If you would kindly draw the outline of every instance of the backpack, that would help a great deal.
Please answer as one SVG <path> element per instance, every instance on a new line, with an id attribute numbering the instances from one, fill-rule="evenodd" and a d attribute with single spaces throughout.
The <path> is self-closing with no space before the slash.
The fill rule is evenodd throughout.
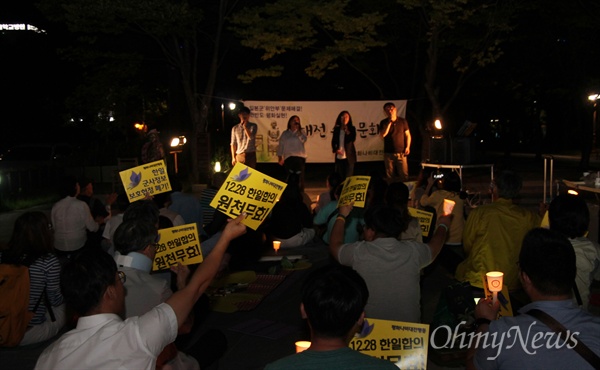
<path id="1" fill-rule="evenodd" d="M 30 287 L 29 267 L 9 264 L 0 264 L 0 298 L 0 347 L 11 347 L 19 345 L 23 338 L 28 325 L 35 313 L 28 311 Z"/>

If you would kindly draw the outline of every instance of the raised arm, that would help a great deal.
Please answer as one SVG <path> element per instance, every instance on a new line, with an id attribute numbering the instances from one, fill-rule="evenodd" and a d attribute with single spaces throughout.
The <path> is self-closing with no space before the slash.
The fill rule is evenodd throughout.
<path id="1" fill-rule="evenodd" d="M 340 247 L 343 245 L 345 230 L 345 225 L 346 219 L 352 210 L 353 208 L 352 204 L 339 207 L 339 213 L 335 220 L 330 237 L 329 248 L 331 254 L 336 261 L 338 261 L 338 255 Z"/>
<path id="2" fill-rule="evenodd" d="M 234 219 L 229 221 L 216 245 L 209 255 L 204 260 L 202 264 L 196 269 L 189 282 L 183 289 L 176 292 L 166 301 L 173 309 L 177 317 L 178 326 L 182 325 L 188 316 L 194 304 L 200 296 L 207 288 L 217 272 L 224 254 L 231 240 L 236 238 L 246 232 L 246 226 L 240 222 L 245 218 L 245 213 Z"/>

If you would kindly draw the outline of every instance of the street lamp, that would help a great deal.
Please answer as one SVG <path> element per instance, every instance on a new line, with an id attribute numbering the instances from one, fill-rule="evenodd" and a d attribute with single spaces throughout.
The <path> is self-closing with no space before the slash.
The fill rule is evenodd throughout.
<path id="1" fill-rule="evenodd" d="M 597 103 L 600 97 L 600 94 L 596 93 L 595 93 L 588 95 L 588 100 L 592 102 L 593 102 L 593 119 L 592 123 L 593 133 L 593 143 L 592 147 L 595 151 L 596 146 L 597 118 Z"/>
<path id="2" fill-rule="evenodd" d="M 178 136 L 172 138 L 170 144 L 171 149 L 169 153 L 174 155 L 174 159 L 175 173 L 178 173 L 178 153 L 181 153 L 184 145 L 188 142 L 185 136 Z"/>

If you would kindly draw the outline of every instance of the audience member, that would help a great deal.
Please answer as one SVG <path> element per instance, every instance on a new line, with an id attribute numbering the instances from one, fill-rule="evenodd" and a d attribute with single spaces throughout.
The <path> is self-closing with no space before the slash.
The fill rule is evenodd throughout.
<path id="1" fill-rule="evenodd" d="M 576 289 L 575 300 L 583 309 L 587 310 L 589 305 L 590 290 L 594 272 L 598 267 L 600 263 L 598 245 L 593 242 L 585 236 L 589 228 L 589 220 L 590 222 L 589 210 L 586 203 L 580 196 L 564 194 L 558 196 L 551 201 L 549 208 L 549 217 L 550 229 L 557 231 L 564 235 L 568 238 L 575 252 L 577 270 L 574 289 Z"/>
<path id="2" fill-rule="evenodd" d="M 216 210 L 210 206 L 210 204 L 223 184 L 227 178 L 227 174 L 222 172 L 214 173 L 211 179 L 210 186 L 207 188 L 202 190 L 200 200 L 203 212 L 203 216 L 204 228 L 205 232 L 210 236 L 214 235 L 218 230 L 217 225 L 212 224 Z"/>
<path id="3" fill-rule="evenodd" d="M 439 253 L 445 241 L 452 215 L 441 216 L 436 232 L 428 245 L 411 240 L 398 241 L 397 237 L 407 227 L 406 222 L 399 211 L 389 206 L 370 207 L 365 214 L 364 241 L 344 244 L 344 226 L 346 218 L 352 210 L 352 205 L 340 207 L 331 236 L 329 248 L 333 258 L 342 264 L 353 268 L 364 278 L 369 288 L 370 298 L 365 310 L 368 318 L 410 322 L 420 322 L 421 313 L 420 306 L 420 275 L 421 269 L 431 263 Z"/>
<path id="4" fill-rule="evenodd" d="M 323 241 L 327 244 L 329 244 L 331 235 L 335 222 L 336 217 L 339 213 L 338 206 L 338 199 L 340 196 L 343 188 L 343 184 L 340 184 L 334 194 L 334 199 L 331 201 L 316 214 L 313 220 L 313 223 L 318 226 L 323 226 L 327 228 L 322 237 Z M 344 243 L 351 243 L 359 240 L 362 232 L 359 230 L 363 222 L 363 209 L 353 209 L 346 219 L 345 222 Z"/>
<path id="5" fill-rule="evenodd" d="M 335 191 L 342 181 L 342 178 L 339 173 L 333 172 L 327 177 L 326 184 L 328 190 L 318 195 L 317 199 L 317 203 L 313 211 L 314 214 L 316 214 L 327 204 L 331 201 L 335 199 Z"/>
<path id="6" fill-rule="evenodd" d="M 410 193 L 409 207 L 420 209 L 426 209 L 420 203 L 421 197 L 425 194 L 425 190 L 428 184 L 428 179 L 434 171 L 434 169 L 430 167 L 425 167 L 421 169 L 421 170 Z M 436 188 L 433 190 L 437 190 L 437 186 Z"/>
<path id="7" fill-rule="evenodd" d="M 171 204 L 170 192 L 167 192 L 154 195 L 153 200 L 157 205 L 159 209 L 159 215 L 168 218 L 171 222 L 173 226 L 180 226 L 186 223 L 181 215 L 172 210 L 168 208 Z"/>
<path id="8" fill-rule="evenodd" d="M 290 176 L 290 180 L 279 200 L 272 209 L 272 213 L 269 222 L 269 228 L 272 239 L 281 241 L 281 248 L 292 248 L 304 245 L 312 241 L 315 235 L 315 230 L 312 226 L 312 216 L 309 209 L 304 203 L 302 197 L 302 192 L 297 182 L 298 175 Z"/>
<path id="9" fill-rule="evenodd" d="M 114 248 L 113 237 L 115 232 L 118 227 L 123 221 L 123 217 L 124 213 L 130 204 L 126 193 L 122 193 L 117 196 L 116 201 L 111 204 L 111 213 L 110 217 L 106 223 L 102 234 L 103 240 L 101 245 L 103 249 L 113 256 L 114 253 Z"/>
<path id="10" fill-rule="evenodd" d="M 93 218 L 88 205 L 84 202 L 76 198 L 80 191 L 80 187 L 75 177 L 67 176 L 62 180 L 61 191 L 61 195 L 63 198 L 53 205 L 51 212 L 51 219 L 54 231 L 54 246 L 58 255 L 67 257 L 85 246 L 87 239 L 87 231 L 96 232 L 100 226 Z"/>
<path id="11" fill-rule="evenodd" d="M 498 320 L 499 302 L 493 303 L 492 299 L 483 299 L 477 304 L 475 314 L 479 335 L 484 335 L 485 340 L 478 340 L 478 344 L 472 343 L 472 349 L 468 357 L 468 368 L 491 369 L 599 369 L 600 362 L 600 318 L 577 308 L 573 303 L 571 294 L 576 272 L 576 257 L 573 248 L 567 239 L 558 232 L 537 227 L 525 235 L 519 255 L 519 275 L 523 288 L 533 302 L 519 309 L 520 314 L 513 317 L 503 317 Z M 596 357 L 595 364 L 589 363 L 574 347 L 576 343 L 578 347 L 585 345 Z M 560 340 L 556 331 L 561 324 L 567 330 Z"/>
<path id="12" fill-rule="evenodd" d="M 357 369 L 397 369 L 395 365 L 391 362 L 368 356 L 357 351 L 350 349 L 348 345 L 355 332 L 360 331 L 365 317 L 364 309 L 369 296 L 369 292 L 365 283 L 361 276 L 351 269 L 340 266 L 327 266 L 312 272 L 304 283 L 302 289 L 302 302 L 300 308 L 302 317 L 307 319 L 311 335 L 311 346 L 306 351 L 283 358 L 266 366 L 264 370 L 295 369 L 344 369 L 348 370 Z"/>
<path id="13" fill-rule="evenodd" d="M 403 219 L 403 224 L 407 225 L 406 230 L 402 231 L 398 238 L 400 240 L 414 240 L 419 242 L 423 242 L 422 231 L 418 219 L 410 215 L 408 208 L 408 201 L 409 191 L 407 186 L 401 182 L 392 182 L 387 187 L 385 195 L 385 204 L 396 209 L 401 213 Z"/>
<path id="14" fill-rule="evenodd" d="M 452 210 L 453 217 L 445 247 L 443 249 L 438 260 L 451 274 L 454 274 L 457 266 L 464 258 L 464 254 L 462 244 L 462 240 L 465 222 L 464 203 L 466 196 L 461 190 L 462 186 L 460 176 L 453 171 L 445 174 L 439 182 L 442 188 L 432 192 L 433 186 L 437 181 L 433 178 L 433 172 L 428 179 L 428 184 L 424 194 L 421 198 L 420 203 L 423 207 L 433 207 L 438 218 L 444 214 L 445 199 L 454 202 L 454 206 Z"/>
<path id="15" fill-rule="evenodd" d="M 457 280 L 469 282 L 473 287 L 483 289 L 482 275 L 490 271 L 502 271 L 504 275 L 504 283 L 510 291 L 519 289 L 517 262 L 521 244 L 524 236 L 528 231 L 540 225 L 541 217 L 534 212 L 514 204 L 513 199 L 517 197 L 522 186 L 521 177 L 512 171 L 503 171 L 491 185 L 493 203 L 480 206 L 471 211 L 466 221 L 463 234 L 463 245 L 466 258 L 457 267 L 455 276 Z"/>
<path id="16" fill-rule="evenodd" d="M 124 285 L 126 290 L 125 303 L 125 318 L 141 316 L 170 297 L 173 293 L 165 280 L 154 276 L 150 274 L 156 251 L 158 232 L 154 225 L 144 220 L 128 220 L 120 225 L 115 234 L 114 242 L 116 250 L 115 259 L 118 268 L 124 272 L 128 278 Z M 212 352 L 210 356 L 200 356 L 201 353 L 205 353 L 206 341 L 201 341 L 198 346 L 194 345 L 188 351 L 192 357 L 180 352 L 174 355 L 173 361 L 185 368 L 196 367 L 197 363 L 206 366 L 221 355 L 226 347 L 224 338 L 213 337 L 211 346 Z M 208 308 L 208 299 L 204 306 L 198 304 L 203 300 L 199 300 L 185 325 L 179 328 L 179 334 L 191 334 L 196 332 L 197 326 L 192 329 L 191 323 L 198 323 L 201 315 L 205 315 Z M 188 266 L 184 266 L 175 270 L 177 274 L 177 290 L 182 290 L 187 283 L 187 278 L 189 274 Z M 222 346 L 214 346 L 215 342 L 220 342 Z"/>
<path id="17" fill-rule="evenodd" d="M 216 247 L 192 275 L 189 282 L 183 289 L 176 292 L 165 301 L 142 316 L 129 318 L 124 321 L 120 318 L 125 309 L 125 290 L 126 274 L 118 270 L 114 259 L 105 252 L 90 250 L 76 257 L 65 266 L 61 278 L 62 291 L 68 304 L 80 315 L 76 328 L 68 332 L 47 348 L 40 356 L 36 365 L 36 369 L 100 368 L 155 369 L 157 357 L 165 347 L 176 338 L 178 329 L 186 320 L 195 302 L 208 286 L 219 268 L 221 260 L 230 241 L 243 234 L 246 228 L 241 222 L 245 215 L 241 215 L 226 226 Z"/>
<path id="18" fill-rule="evenodd" d="M 167 209 L 180 215 L 183 219 L 185 224 L 195 223 L 200 234 L 205 235 L 203 228 L 203 208 L 199 199 L 188 191 L 190 189 L 184 189 L 182 183 L 176 175 L 171 181 L 171 185 L 173 190 L 170 196 L 171 202 Z"/>
<path id="19" fill-rule="evenodd" d="M 28 311 L 33 312 L 33 315 L 20 345 L 27 345 L 42 342 L 54 336 L 62 329 L 66 322 L 65 307 L 60 289 L 60 264 L 57 258 L 53 253 L 53 237 L 48 218 L 43 212 L 36 211 L 24 213 L 17 218 L 15 222 L 12 235 L 8 243 L 8 248 L 0 252 L 0 264 L 10 264 L 29 267 L 30 282 Z"/>

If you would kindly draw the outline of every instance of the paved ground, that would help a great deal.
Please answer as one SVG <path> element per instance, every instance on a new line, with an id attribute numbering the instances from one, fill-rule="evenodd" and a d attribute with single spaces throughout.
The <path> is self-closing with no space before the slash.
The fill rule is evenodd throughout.
<path id="1" fill-rule="evenodd" d="M 299 286 L 310 269 L 293 272 L 254 309 L 247 312 L 225 313 L 212 312 L 206 319 L 206 328 L 215 328 L 224 332 L 229 342 L 229 349 L 222 359 L 209 369 L 261 369 L 269 362 L 293 353 L 295 340 L 308 339 L 308 331 L 299 314 Z M 543 198 L 543 163 L 528 156 L 514 156 L 508 161 L 487 157 L 487 163 L 497 163 L 496 169 L 507 167 L 515 168 L 524 178 L 524 187 L 520 201 L 525 206 L 535 208 Z M 448 283 L 449 279 L 443 269 L 438 267 L 423 278 L 422 291 L 423 322 L 430 323 L 442 288 Z M 0 350 L 0 363 L 3 369 L 32 369 L 38 356 L 45 346 L 36 347 L 17 350 Z M 331 165 L 308 165 L 306 174 L 307 192 L 314 201 L 317 195 L 325 190 L 325 178 L 328 172 L 333 169 Z M 490 176 L 488 170 L 473 169 L 463 171 L 465 189 L 482 195 L 482 202 L 486 202 Z M 291 251 L 280 251 L 279 254 L 300 254 L 306 256 L 312 264 L 312 269 L 330 262 L 325 244 L 314 244 Z M 556 156 L 554 167 L 554 178 L 577 180 L 581 175 L 577 168 L 578 158 L 570 157 Z M 20 212 L 12 212 L 0 215 L 0 241 L 7 240 L 14 220 Z M 267 262 L 252 266 L 257 272 L 264 272 L 278 262 Z M 375 167 L 371 164 L 358 164 L 356 173 L 365 174 Z M 428 367 L 432 369 L 439 369 L 445 366 L 429 362 Z M 419 163 L 412 163 L 411 168 L 412 173 L 418 173 Z M 275 167 L 258 168 L 265 172 L 278 171 Z M 595 202 L 594 195 L 586 194 L 591 202 Z M 595 162 L 595 168 L 600 167 Z M 551 185 L 556 187 L 556 181 Z M 595 225 L 599 224 L 596 218 Z"/>

